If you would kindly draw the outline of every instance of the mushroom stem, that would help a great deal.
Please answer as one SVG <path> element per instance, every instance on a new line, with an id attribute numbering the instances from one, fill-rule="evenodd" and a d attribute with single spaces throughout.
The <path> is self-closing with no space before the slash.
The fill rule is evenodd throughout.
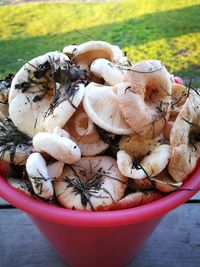
<path id="1" fill-rule="evenodd" d="M 100 78 L 102 77 L 108 85 L 112 85 L 112 86 L 118 83 L 122 82 L 125 72 L 121 70 L 114 64 L 108 60 L 103 58 L 98 59 L 94 60 L 90 67 L 90 71 L 95 75 Z"/>
<path id="2" fill-rule="evenodd" d="M 28 158 L 26 164 L 26 169 L 31 183 L 34 191 L 37 195 L 45 199 L 51 199 L 54 193 L 53 186 L 50 178 L 48 172 L 47 166 L 45 161 L 43 157 L 40 153 L 32 153 Z"/>

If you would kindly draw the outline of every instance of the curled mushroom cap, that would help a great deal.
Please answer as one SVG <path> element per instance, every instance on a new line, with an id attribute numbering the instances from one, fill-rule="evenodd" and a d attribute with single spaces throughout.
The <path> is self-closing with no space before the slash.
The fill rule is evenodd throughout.
<path id="1" fill-rule="evenodd" d="M 113 133 L 121 135 L 122 134 L 129 134 L 133 131 L 126 122 L 123 117 L 118 105 L 117 96 L 115 92 L 115 88 L 111 86 L 106 86 L 98 84 L 92 82 L 86 86 L 85 95 L 84 93 L 83 103 L 84 109 L 91 120 L 97 125 L 107 131 Z"/>
<path id="2" fill-rule="evenodd" d="M 114 85 L 118 83 L 122 82 L 123 78 L 125 74 L 125 71 L 120 69 L 118 66 L 106 59 L 100 58 L 92 62 L 91 66 L 90 67 L 90 71 L 95 75 L 100 78 L 103 78 L 107 85 Z"/>
<path id="3" fill-rule="evenodd" d="M 200 156 L 200 133 L 200 95 L 196 91 L 191 91 L 187 99 L 175 121 L 172 128 L 170 136 L 170 142 L 172 150 L 172 153 L 168 167 L 168 170 L 173 179 L 178 182 L 185 180 L 189 174 L 193 171 L 196 165 L 197 161 Z"/>
<path id="4" fill-rule="evenodd" d="M 110 157 L 104 156 L 98 156 L 96 157 L 82 157 L 80 161 L 75 165 L 65 166 L 62 176 L 55 180 L 54 183 L 55 192 L 59 202 L 66 208 L 82 210 L 103 210 L 107 209 L 111 206 L 122 197 L 124 193 L 127 186 L 127 178 L 122 175 L 119 171 L 117 167 L 116 160 Z"/>
<path id="5" fill-rule="evenodd" d="M 107 144 L 101 140 L 94 124 L 89 118 L 87 114 L 84 110 L 82 105 L 80 105 L 76 111 L 72 116 L 67 123 L 64 128 L 69 132 L 71 139 L 75 141 L 80 149 L 83 156 L 93 156 L 99 154 L 108 148 L 108 144 Z"/>
<path id="6" fill-rule="evenodd" d="M 118 100 L 120 109 L 126 121 L 132 129 L 133 131 L 145 136 L 149 138 L 154 138 L 160 134 L 169 116 L 171 101 L 172 81 L 171 83 L 170 75 L 160 61 L 154 60 L 148 61 L 142 61 L 132 66 L 127 73 L 123 79 L 124 83 L 118 84 L 117 89 Z M 135 113 L 135 116 L 132 114 Z"/>
<path id="7" fill-rule="evenodd" d="M 52 131 L 57 126 L 62 128 L 78 106 L 82 99 L 84 94 L 86 79 L 84 71 L 73 64 L 65 54 L 58 52 L 51 52 L 44 55 L 34 58 L 24 65 L 16 74 L 12 82 L 9 97 L 9 114 L 15 125 L 23 132 L 32 137 L 37 133 L 41 131 Z"/>
<path id="8" fill-rule="evenodd" d="M 126 58 L 123 53 L 119 47 L 103 41 L 88 41 L 77 46 L 77 45 L 66 46 L 63 50 L 63 52 L 67 54 L 70 58 L 73 58 L 73 61 L 78 65 L 88 70 L 90 65 L 95 59 L 100 58 L 104 58 L 109 60 L 110 61 L 121 62 L 125 62 Z"/>
<path id="9" fill-rule="evenodd" d="M 45 199 L 51 199 L 54 193 L 53 186 L 50 178 L 48 172 L 47 166 L 45 161 L 43 157 L 40 153 L 32 153 L 28 158 L 26 162 L 26 169 L 35 194 Z"/>
<path id="10" fill-rule="evenodd" d="M 25 164 L 26 160 L 33 150 L 32 141 L 30 137 L 20 131 L 19 130 L 13 123 L 9 118 L 8 118 L 1 122 L 0 123 L 0 158 L 6 161 L 7 162 L 12 163 L 16 165 L 23 165 Z"/>
<path id="11" fill-rule="evenodd" d="M 80 160 L 81 154 L 80 150 L 76 143 L 71 140 L 71 139 L 64 137 L 58 136 L 52 133 L 43 132 L 39 132 L 41 133 L 36 134 L 33 139 L 33 145 L 36 151 L 39 152 L 44 152 L 56 159 L 65 163 L 71 164 L 75 163 Z"/>
<path id="12" fill-rule="evenodd" d="M 152 150 L 150 154 L 149 154 L 144 157 L 143 158 L 139 164 L 133 160 L 129 154 L 123 150 L 118 151 L 117 156 L 117 164 L 119 169 L 122 174 L 130 178 L 137 179 L 143 179 L 147 177 L 153 177 L 160 173 L 167 165 L 169 161 L 170 157 L 170 146 L 166 144 L 161 144 L 160 146 L 156 147 Z"/>

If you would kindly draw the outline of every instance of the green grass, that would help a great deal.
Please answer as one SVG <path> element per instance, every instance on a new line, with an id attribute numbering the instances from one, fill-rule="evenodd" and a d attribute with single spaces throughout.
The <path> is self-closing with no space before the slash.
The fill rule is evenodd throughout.
<path id="1" fill-rule="evenodd" d="M 16 72 L 26 61 L 38 55 L 55 50 L 61 50 L 65 45 L 74 43 L 78 44 L 93 39 L 104 40 L 120 46 L 128 55 L 132 62 L 136 62 L 140 60 L 154 58 L 162 60 L 170 72 L 181 76 L 187 81 L 192 77 L 195 84 L 200 87 L 200 18 L 199 14 L 200 6 L 200 0 L 176 0 L 172 1 L 164 0 L 146 0 L 134 1 L 129 1 L 98 3 L 58 4 L 25 4 L 5 6 L 0 7 L 0 76 L 3 76 L 10 72 Z"/>

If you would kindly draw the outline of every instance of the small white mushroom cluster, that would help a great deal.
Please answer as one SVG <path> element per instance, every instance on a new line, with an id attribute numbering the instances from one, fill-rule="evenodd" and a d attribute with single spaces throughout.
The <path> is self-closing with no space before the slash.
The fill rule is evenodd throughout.
<path id="1" fill-rule="evenodd" d="M 157 60 L 146 60 L 132 65 L 119 47 L 102 41 L 92 41 L 77 45 L 70 45 L 65 47 L 62 52 L 55 51 L 35 58 L 26 63 L 16 74 L 12 80 L 0 80 L 0 86 L 9 88 L 7 113 L 6 118 L 0 125 L 0 154 L 2 159 L 13 164 L 25 166 L 26 172 L 35 195 L 40 198 L 51 201 L 55 196 L 64 207 L 72 209 L 97 210 L 106 210 L 127 208 L 153 201 L 162 197 L 164 193 L 170 192 L 179 188 L 186 177 L 194 168 L 200 155 L 198 130 L 200 97 L 193 98 L 195 93 L 186 92 L 186 87 L 177 84 L 161 62 Z M 29 194 L 24 178 L 20 181 L 9 178 L 9 183 Z M 192 164 L 179 160 L 178 170 L 176 164 L 180 145 L 182 148 L 181 153 L 188 149 L 187 159 L 190 158 Z M 176 135 L 181 127 L 183 120 L 188 136 L 176 139 Z M 196 111 L 194 120 L 187 118 L 188 110 L 192 113 L 190 106 L 192 100 L 195 105 Z M 169 133 L 173 125 L 172 134 Z"/>

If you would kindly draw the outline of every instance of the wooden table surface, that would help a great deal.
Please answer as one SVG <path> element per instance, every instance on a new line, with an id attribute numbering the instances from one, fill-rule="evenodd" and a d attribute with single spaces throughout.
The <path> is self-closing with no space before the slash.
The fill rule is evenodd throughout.
<path id="1" fill-rule="evenodd" d="M 135 259 L 125 267 L 166 267 L 170 266 L 175 267 L 200 267 L 200 195 L 199 193 L 189 201 L 178 208 L 167 214 L 153 233 Z M 32 223 L 28 216 L 19 210 L 9 205 L 0 198 L 0 267 L 68 267 L 56 254 L 54 251 Z M 108 266 L 101 266 L 104 267 L 110 267 Z"/>

